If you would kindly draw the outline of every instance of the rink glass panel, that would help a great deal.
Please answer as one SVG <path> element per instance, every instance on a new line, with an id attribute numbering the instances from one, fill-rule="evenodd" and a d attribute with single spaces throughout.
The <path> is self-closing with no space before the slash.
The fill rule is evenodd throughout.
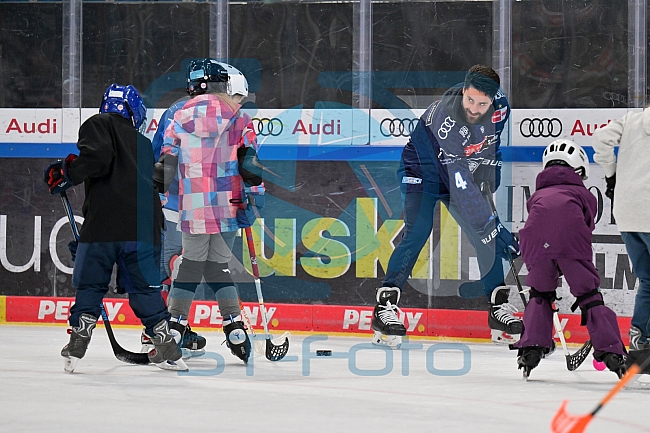
<path id="1" fill-rule="evenodd" d="M 209 5 L 193 3 L 109 3 L 83 2 L 83 107 L 97 107 L 106 88 L 113 82 L 124 85 L 132 84 L 144 94 L 164 74 L 183 72 L 180 64 L 187 59 L 209 56 Z M 184 86 L 168 92 L 160 99 L 144 101 L 151 107 L 166 108 L 185 94 Z"/>
<path id="2" fill-rule="evenodd" d="M 62 101 L 62 76 L 61 72 L 62 58 L 62 4 L 0 3 L 0 108 L 60 108 Z"/>
<path id="3" fill-rule="evenodd" d="M 314 108 L 318 102 L 324 101 L 352 105 L 352 95 L 349 88 L 342 86 L 322 86 L 323 73 L 349 73 L 352 69 L 353 36 L 354 26 L 352 15 L 353 7 L 350 2 L 344 3 L 290 2 L 252 2 L 230 3 L 230 58 L 251 58 L 259 61 L 262 86 L 251 98 L 257 107 L 268 109 L 293 108 Z"/>
<path id="4" fill-rule="evenodd" d="M 442 95 L 447 88 L 463 80 L 465 71 L 475 64 L 492 64 L 492 2 L 384 2 L 373 3 L 372 68 L 375 73 L 374 86 L 389 89 L 394 97 L 373 92 L 374 108 L 408 108 L 425 108 Z"/>
<path id="5" fill-rule="evenodd" d="M 539 1 L 513 2 L 512 15 L 512 91 L 510 97 L 513 108 L 602 108 L 627 107 L 628 81 L 628 0 L 597 0 Z"/>

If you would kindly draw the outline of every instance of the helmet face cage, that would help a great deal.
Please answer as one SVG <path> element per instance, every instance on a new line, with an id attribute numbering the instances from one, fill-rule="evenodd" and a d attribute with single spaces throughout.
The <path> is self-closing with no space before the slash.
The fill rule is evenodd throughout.
<path id="1" fill-rule="evenodd" d="M 589 173 L 589 161 L 586 153 L 583 148 L 571 140 L 563 139 L 558 139 L 549 144 L 544 151 L 543 156 L 543 168 L 546 168 L 549 162 L 555 160 L 564 161 L 576 171 L 581 176 L 583 180 L 587 180 Z"/>
<path id="2" fill-rule="evenodd" d="M 228 82 L 228 74 L 227 72 L 220 63 L 213 59 L 206 58 L 206 59 L 193 60 L 188 67 L 187 76 L 187 84 L 186 88 L 187 92 L 190 96 L 194 96 L 206 93 L 208 82 Z"/>
<path id="3" fill-rule="evenodd" d="M 105 92 L 99 112 L 102 113 L 116 113 L 127 119 L 131 120 L 134 127 L 138 129 L 142 126 L 146 119 L 146 108 L 140 94 L 136 88 L 132 85 L 122 86 L 114 83 L 109 86 Z"/>

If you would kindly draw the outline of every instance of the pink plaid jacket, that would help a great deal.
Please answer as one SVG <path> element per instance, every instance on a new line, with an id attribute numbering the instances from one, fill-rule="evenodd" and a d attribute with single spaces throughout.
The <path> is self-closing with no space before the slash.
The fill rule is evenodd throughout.
<path id="1" fill-rule="evenodd" d="M 166 129 L 162 152 L 172 154 L 179 158 L 179 220 L 181 232 L 195 234 L 210 234 L 233 231 L 239 228 L 236 217 L 238 206 L 230 201 L 244 200 L 244 184 L 239 174 L 237 155 L 237 148 L 253 146 L 257 149 L 257 140 L 249 115 L 238 113 L 240 106 L 229 100 L 213 94 L 203 94 L 192 99 L 174 114 L 174 120 Z"/>

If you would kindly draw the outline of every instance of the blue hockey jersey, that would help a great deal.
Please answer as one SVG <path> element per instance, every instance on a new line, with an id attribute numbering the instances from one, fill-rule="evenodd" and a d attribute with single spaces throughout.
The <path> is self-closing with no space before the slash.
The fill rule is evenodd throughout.
<path id="1" fill-rule="evenodd" d="M 471 124 L 466 121 L 462 104 L 462 84 L 449 89 L 440 100 L 435 102 L 424 112 L 403 151 L 401 164 L 398 174 L 404 192 L 420 192 L 432 194 L 448 194 L 466 223 L 477 232 L 484 232 L 491 219 L 492 213 L 487 202 L 482 196 L 480 185 L 484 180 L 499 184 L 501 167 L 500 137 L 510 114 L 510 106 L 503 91 L 498 91 L 490 108 L 479 123 Z"/>

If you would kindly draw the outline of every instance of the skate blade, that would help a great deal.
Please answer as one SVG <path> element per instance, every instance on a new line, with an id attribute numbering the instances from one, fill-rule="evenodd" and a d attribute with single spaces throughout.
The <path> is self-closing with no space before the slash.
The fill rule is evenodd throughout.
<path id="1" fill-rule="evenodd" d="M 378 346 L 389 347 L 395 350 L 400 348 L 402 341 L 402 337 L 398 336 L 386 335 L 376 331 L 372 339 L 372 344 Z"/>
<path id="2" fill-rule="evenodd" d="M 177 371 L 189 371 L 189 369 L 185 363 L 182 358 L 175 361 L 168 360 L 160 363 L 156 363 L 155 365 L 160 368 L 164 370 Z"/>
<path id="3" fill-rule="evenodd" d="M 492 342 L 498 344 L 503 344 L 507 345 L 516 343 L 520 338 L 520 334 L 507 334 L 506 332 L 493 329 L 491 329 L 491 334 Z"/>
<path id="4" fill-rule="evenodd" d="M 205 355 L 205 349 L 200 349 L 192 350 L 185 348 L 181 348 L 182 355 L 182 359 L 187 359 L 199 357 Z"/>
<path id="5" fill-rule="evenodd" d="M 640 374 L 630 381 L 623 389 L 629 390 L 650 391 L 650 377 L 644 374 Z"/>
<path id="6" fill-rule="evenodd" d="M 79 360 L 79 358 L 73 357 L 63 357 L 64 359 L 64 371 L 68 373 L 73 373 Z"/>

